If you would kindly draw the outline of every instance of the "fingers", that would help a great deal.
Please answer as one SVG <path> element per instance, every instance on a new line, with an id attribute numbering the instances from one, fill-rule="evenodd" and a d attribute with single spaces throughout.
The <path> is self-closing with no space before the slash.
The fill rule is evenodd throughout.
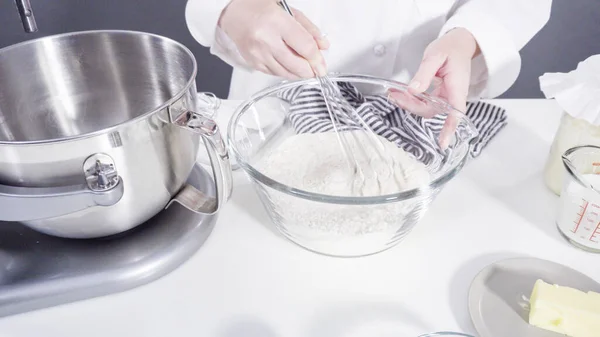
<path id="1" fill-rule="evenodd" d="M 248 58 L 251 62 L 253 68 L 264 73 L 288 79 L 309 78 L 314 77 L 314 72 L 307 60 L 300 56 L 285 43 L 278 34 L 263 39 L 257 48 L 252 48 Z"/>
<path id="2" fill-rule="evenodd" d="M 268 44 L 265 49 L 256 52 L 253 57 L 257 62 L 253 64 L 254 68 L 264 73 L 284 78 L 290 80 L 294 80 L 300 78 L 309 78 L 315 75 L 307 61 L 292 51 L 282 40 L 278 40 L 275 38 L 267 42 Z"/>
<path id="3" fill-rule="evenodd" d="M 443 86 L 442 86 L 444 82 L 443 81 L 441 77 L 436 76 L 432 81 L 430 95 L 435 96 L 439 96 L 439 95 L 442 90 Z"/>
<path id="4" fill-rule="evenodd" d="M 452 69 L 444 79 L 444 84 L 446 99 L 451 106 L 463 113 L 466 113 L 466 100 L 468 92 L 470 73 L 468 69 L 463 69 L 458 65 Z M 443 150 L 448 146 L 453 134 L 455 133 L 459 120 L 457 114 L 451 111 L 448 115 L 440 135 L 439 143 Z"/>
<path id="5" fill-rule="evenodd" d="M 438 107 L 428 103 L 428 101 L 419 99 L 418 97 L 411 93 L 406 91 L 400 91 L 391 89 L 388 93 L 388 96 L 392 102 L 411 113 L 427 118 L 431 118 L 441 113 Z M 438 144 L 442 149 L 446 149 L 449 145 L 455 132 L 459 122 L 459 118 L 455 112 L 451 111 L 447 116 L 443 127 L 438 137 Z"/>
<path id="6" fill-rule="evenodd" d="M 318 45 L 319 49 L 324 50 L 328 49 L 330 45 L 329 40 L 323 35 L 318 27 L 304 15 L 301 11 L 293 9 L 293 12 L 296 19 L 308 32 L 308 33 L 312 35 Z"/>
<path id="7" fill-rule="evenodd" d="M 300 56 L 306 59 L 315 73 L 319 76 L 323 76 L 327 74 L 325 62 L 318 44 L 313 36 L 297 21 L 293 20 L 290 24 L 283 28 L 282 35 L 283 41 Z"/>
<path id="8" fill-rule="evenodd" d="M 468 94 L 469 80 L 470 75 L 468 70 L 464 71 L 457 67 L 450 72 L 444 79 L 444 85 L 447 102 L 456 109 L 462 112 L 466 112 L 466 99 Z"/>
<path id="9" fill-rule="evenodd" d="M 414 92 L 419 93 L 426 91 L 429 87 L 436 76 L 437 72 L 443 67 L 447 58 L 445 54 L 435 53 L 430 55 L 426 55 L 423 59 L 415 75 L 411 81 L 409 85 L 410 90 Z"/>
<path id="10" fill-rule="evenodd" d="M 430 118 L 436 115 L 438 112 L 434 107 L 425 100 L 423 100 L 411 93 L 410 92 L 390 89 L 388 93 L 388 97 L 393 103 L 409 112 L 426 118 Z"/>
<path id="11" fill-rule="evenodd" d="M 293 10 L 296 16 L 291 16 L 283 10 L 272 0 L 240 0 L 232 1 L 223 12 L 219 20 L 219 25 L 232 40 L 238 48 L 240 54 L 248 65 L 259 71 L 273 75 L 288 78 L 305 78 L 314 77 L 315 73 L 322 76 L 326 74 L 326 64 L 320 51 L 329 47 L 329 42 L 321 34 L 320 30 L 301 12 Z"/>
<path id="12" fill-rule="evenodd" d="M 450 144 L 449 144 L 458 126 L 459 121 L 459 117 L 453 113 L 449 113 L 447 117 L 440 133 L 438 142 L 440 147 L 445 150 Z"/>
<path id="13" fill-rule="evenodd" d="M 281 77 L 289 80 L 293 80 L 298 78 L 298 76 L 291 72 L 283 65 L 272 56 L 270 57 L 266 56 L 266 61 L 264 66 L 269 74 Z"/>
<path id="14" fill-rule="evenodd" d="M 303 58 L 296 53 L 289 47 L 285 44 L 283 40 L 279 40 L 279 42 L 273 48 L 273 60 L 282 66 L 286 71 L 291 74 L 296 78 L 309 78 L 314 77 L 314 72 L 307 60 Z M 293 78 L 285 77 L 291 79 Z"/>
<path id="15" fill-rule="evenodd" d="M 414 113 L 428 118 L 440 112 L 427 102 L 421 102 L 415 94 L 422 93 L 429 89 L 432 84 L 434 85 L 432 96 L 444 98 L 453 108 L 464 113 L 466 109 L 466 100 L 469 88 L 471 57 L 468 53 L 463 54 L 454 52 L 455 44 L 443 43 L 439 40 L 429 46 L 418 69 L 410 83 L 408 91 L 400 94 L 390 93 L 391 97 L 397 104 Z M 459 114 L 451 109 L 448 114 L 438 140 L 440 146 L 443 150 L 449 146 L 460 120 Z"/>

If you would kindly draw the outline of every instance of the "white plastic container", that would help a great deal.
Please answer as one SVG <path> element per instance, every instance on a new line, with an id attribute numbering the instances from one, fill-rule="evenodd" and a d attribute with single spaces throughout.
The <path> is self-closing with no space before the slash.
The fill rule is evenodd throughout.
<path id="1" fill-rule="evenodd" d="M 553 98 L 564 111 L 559 128 L 553 141 L 544 171 L 544 179 L 546 184 L 555 194 L 560 195 L 564 179 L 564 171 L 561 158 L 565 151 L 575 146 L 588 145 L 595 145 L 600 146 L 600 91 L 600 55 L 594 55 L 579 63 L 576 69 L 568 73 L 547 73 L 540 77 L 540 87 L 546 98 Z"/>

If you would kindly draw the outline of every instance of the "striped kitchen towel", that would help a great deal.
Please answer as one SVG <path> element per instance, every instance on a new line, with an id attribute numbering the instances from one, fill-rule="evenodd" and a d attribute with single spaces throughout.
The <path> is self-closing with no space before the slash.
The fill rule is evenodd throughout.
<path id="1" fill-rule="evenodd" d="M 341 81 L 338 85 L 343 96 L 348 101 L 374 132 L 392 142 L 404 150 L 412 154 L 421 161 L 428 162 L 431 157 L 442 154 L 437 142 L 437 137 L 443 126 L 446 116 L 440 115 L 430 118 L 425 118 L 408 112 L 389 102 L 386 96 L 380 95 L 364 95 L 352 84 Z M 333 125 L 319 86 L 309 86 L 297 87 L 281 92 L 279 97 L 290 104 L 289 117 L 292 125 L 297 133 L 313 133 L 333 131 Z M 507 123 L 507 117 L 504 109 L 484 102 L 473 102 L 467 104 L 466 115 L 475 126 L 479 133 L 479 137 L 474 143 L 470 154 L 472 158 L 477 157 L 485 147 Z M 340 122 L 336 127 L 341 131 L 362 129 L 360 125 L 354 120 L 341 112 L 337 115 Z"/>

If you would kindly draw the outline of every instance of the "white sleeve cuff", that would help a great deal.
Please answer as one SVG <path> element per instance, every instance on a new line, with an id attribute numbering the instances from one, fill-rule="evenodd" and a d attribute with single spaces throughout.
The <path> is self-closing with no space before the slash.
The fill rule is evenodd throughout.
<path id="1" fill-rule="evenodd" d="M 202 0 L 188 0 L 185 13 L 187 25 L 192 36 L 202 45 L 210 48 L 210 52 L 214 55 L 220 58 L 225 62 L 234 67 L 248 68 L 247 64 L 239 52 L 236 46 L 218 24 L 222 13 L 231 0 L 212 0 L 208 1 Z"/>
<path id="2" fill-rule="evenodd" d="M 472 64 L 469 98 L 492 98 L 501 95 L 515 82 L 520 72 L 521 60 L 518 49 L 515 45 L 509 32 L 493 17 L 484 12 L 471 8 L 467 5 L 463 8 L 459 8 L 447 21 L 443 27 L 440 36 L 455 28 L 465 28 L 475 37 L 482 54 L 473 59 Z"/>
<path id="3" fill-rule="evenodd" d="M 186 23 L 191 34 L 202 46 L 209 47 L 213 45 L 215 41 L 216 31 L 221 14 L 224 9 L 229 4 L 230 0 L 211 0 L 207 1 L 203 0 L 188 0 L 185 11 Z"/>
<path id="4" fill-rule="evenodd" d="M 233 67 L 242 68 L 250 72 L 252 69 L 245 60 L 242 56 L 239 50 L 235 44 L 223 30 L 218 26 L 215 32 L 215 43 L 211 46 L 210 51 L 213 55 L 215 55 Z"/>

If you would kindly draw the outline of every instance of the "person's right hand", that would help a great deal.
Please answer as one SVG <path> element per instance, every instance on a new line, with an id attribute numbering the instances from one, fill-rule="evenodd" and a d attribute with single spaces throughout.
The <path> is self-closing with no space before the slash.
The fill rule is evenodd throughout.
<path id="1" fill-rule="evenodd" d="M 241 55 L 249 65 L 255 69 L 265 73 L 289 79 L 307 78 L 326 75 L 326 66 L 321 50 L 329 48 L 329 43 L 322 35 L 320 31 L 304 14 L 297 10 L 293 10 L 294 17 L 291 16 L 279 6 L 276 0 L 232 0 L 222 13 L 219 24 L 222 29 L 236 45 Z"/>

